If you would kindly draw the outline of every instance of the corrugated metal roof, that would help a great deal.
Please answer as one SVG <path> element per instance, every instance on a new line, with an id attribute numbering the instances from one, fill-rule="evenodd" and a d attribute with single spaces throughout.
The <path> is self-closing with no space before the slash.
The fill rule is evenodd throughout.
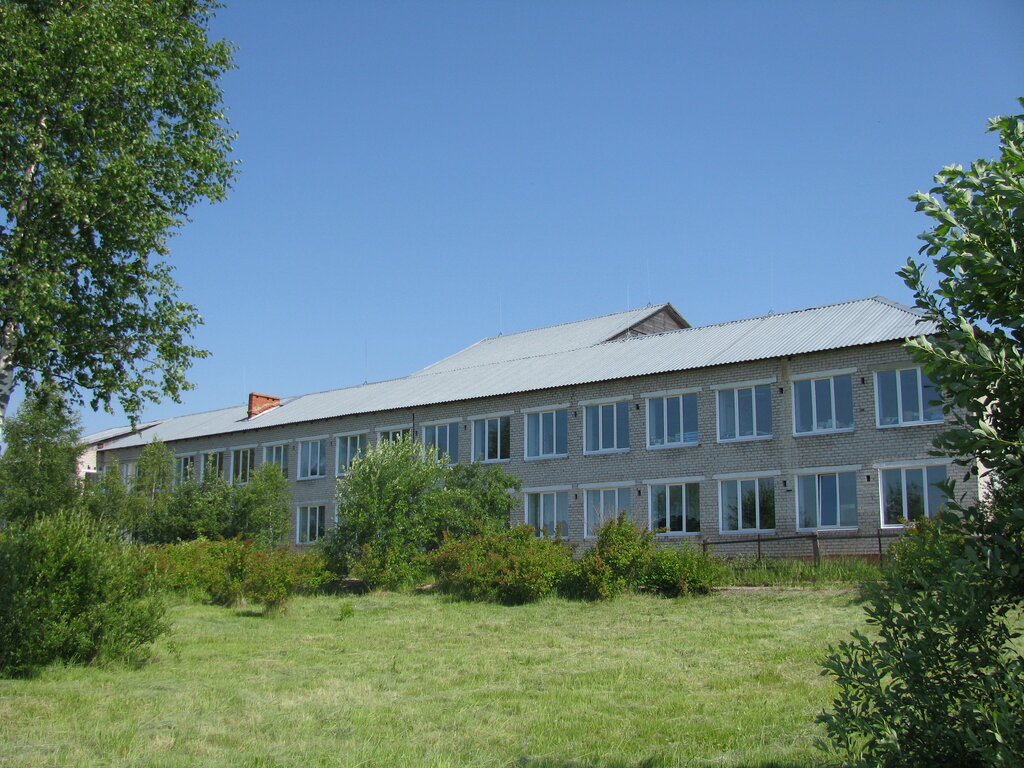
<path id="1" fill-rule="evenodd" d="M 454 368 L 425 369 L 405 378 L 283 399 L 281 405 L 249 421 L 245 405 L 167 420 L 141 434 L 130 435 L 111 442 L 106 448 L 138 446 L 157 438 L 166 442 L 223 433 L 233 433 L 354 414 L 414 407 L 653 374 L 694 369 L 897 340 L 936 330 L 932 323 L 922 323 L 919 312 L 881 297 L 870 297 L 832 305 L 755 318 L 532 354 L 517 341 L 514 346 L 520 357 L 488 361 L 488 355 L 477 358 L 486 362 Z M 547 351 L 557 345 L 553 342 L 540 346 Z"/>

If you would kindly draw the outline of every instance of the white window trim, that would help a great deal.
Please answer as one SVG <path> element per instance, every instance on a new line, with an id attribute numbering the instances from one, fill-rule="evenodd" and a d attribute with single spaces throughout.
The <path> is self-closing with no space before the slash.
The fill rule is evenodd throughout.
<path id="1" fill-rule="evenodd" d="M 434 427 L 453 423 L 457 423 L 461 424 L 464 420 L 463 417 L 457 416 L 453 416 L 448 418 L 436 419 L 428 420 L 419 422 L 420 427 L 423 428 L 434 426 Z"/>
<path id="2" fill-rule="evenodd" d="M 528 449 L 529 438 L 528 419 L 531 414 L 555 413 L 558 411 L 568 411 L 568 404 L 560 404 L 560 405 L 531 408 L 522 410 L 523 420 L 523 461 L 537 461 L 553 459 L 568 458 L 568 412 L 566 420 L 566 453 L 561 453 L 539 454 L 536 456 L 528 456 Z M 557 444 L 557 438 L 553 441 Z"/>
<path id="3" fill-rule="evenodd" d="M 404 430 L 413 430 L 413 422 L 392 426 L 382 427 L 378 427 L 374 430 L 378 436 L 385 433 L 389 433 Z"/>
<path id="4" fill-rule="evenodd" d="M 790 375 L 790 382 L 818 379 L 829 378 L 846 375 L 852 375 L 858 372 L 858 368 L 854 367 L 848 368 L 818 371 Z"/>
<path id="5" fill-rule="evenodd" d="M 553 486 L 548 486 L 523 488 L 521 492 L 525 498 L 526 494 L 571 491 L 573 486 L 569 485 L 555 485 Z"/>
<path id="6" fill-rule="evenodd" d="M 429 422 L 421 422 L 419 443 L 427 447 L 426 436 L 426 429 L 431 428 L 456 426 L 456 446 L 458 449 L 458 443 L 461 437 L 461 419 L 449 419 L 447 420 L 433 420 Z M 450 466 L 459 463 L 458 461 L 452 461 L 447 465 Z"/>
<path id="7" fill-rule="evenodd" d="M 601 455 L 626 453 L 630 451 L 630 447 L 622 448 L 617 447 L 613 448 L 592 450 L 587 450 L 586 446 L 587 442 L 587 429 L 585 408 L 595 406 L 616 404 L 624 402 L 628 404 L 633 402 L 632 397 L 622 397 L 618 398 L 606 398 L 582 401 L 577 406 L 584 410 L 583 417 L 582 431 L 583 439 L 583 455 Z M 627 421 L 629 421 L 629 409 L 627 406 Z M 630 436 L 627 431 L 627 442 L 630 442 Z M 629 430 L 633 429 L 630 423 L 626 428 Z"/>
<path id="8" fill-rule="evenodd" d="M 330 506 L 325 502 L 309 502 L 295 505 L 294 525 L 295 529 L 294 542 L 296 546 L 300 546 L 304 547 L 316 544 L 328 530 L 329 514 Z M 324 507 L 324 525 L 323 530 L 319 536 L 314 541 L 299 541 L 299 519 L 300 509 L 307 508 Z M 335 512 L 335 521 L 336 519 L 336 510 Z"/>
<path id="9" fill-rule="evenodd" d="M 814 429 L 804 432 L 798 432 L 796 422 L 797 417 L 796 396 L 796 387 L 791 387 L 790 405 L 792 425 L 792 436 L 796 438 L 833 434 L 851 433 L 855 431 L 855 425 L 856 419 L 854 410 L 854 426 L 841 428 L 824 429 L 820 430 Z M 829 371 L 812 374 L 803 374 L 791 377 L 791 382 L 827 379 L 833 379 L 838 376 L 851 375 L 856 372 L 856 369 L 844 369 L 835 371 Z M 831 388 L 833 393 L 832 410 L 835 411 L 834 384 Z M 851 381 L 851 409 L 852 407 L 852 379 Z M 813 393 L 811 398 L 816 397 Z"/>
<path id="10" fill-rule="evenodd" d="M 796 528 L 797 532 L 821 531 L 848 531 L 859 530 L 859 524 L 851 526 L 838 525 L 832 526 L 821 526 L 805 527 L 800 525 L 800 494 L 798 478 L 806 476 L 812 476 L 848 473 L 856 473 L 862 470 L 862 465 L 841 466 L 810 468 L 803 468 L 795 471 L 793 475 L 796 519 Z M 817 514 L 820 521 L 820 508 Z M 858 518 L 860 513 L 860 509 L 858 504 Z M 856 483 L 855 485 L 855 497 L 856 495 Z"/>
<path id="11" fill-rule="evenodd" d="M 777 381 L 777 377 L 773 377 L 753 380 L 716 384 L 710 385 L 709 389 L 713 391 L 718 391 L 736 389 L 750 388 L 763 385 L 775 384 Z"/>
<path id="12" fill-rule="evenodd" d="M 644 418 L 645 446 L 647 450 L 668 450 L 700 446 L 700 441 L 669 443 L 654 446 L 650 442 L 651 432 L 650 417 L 650 400 L 658 398 L 666 398 L 698 393 L 703 388 L 699 387 L 693 387 L 685 389 L 671 390 L 644 394 Z M 698 435 L 699 433 L 699 417 L 698 419 Z"/>
<path id="13" fill-rule="evenodd" d="M 369 437 L 370 433 L 366 431 L 355 431 L 338 434 L 334 438 L 335 462 L 335 476 L 338 477 L 348 476 L 350 469 L 341 470 L 340 463 L 341 452 L 339 449 L 339 441 L 353 437 L 364 437 L 363 444 L 364 452 L 369 444 Z"/>
<path id="14" fill-rule="evenodd" d="M 537 406 L 520 409 L 520 413 L 524 414 L 539 413 L 550 411 L 567 410 L 571 407 L 569 403 L 560 403 L 551 405 Z"/>
<path id="15" fill-rule="evenodd" d="M 778 477 L 782 475 L 781 470 L 768 470 L 764 471 L 746 472 L 724 473 L 712 475 L 712 480 L 726 480 L 749 479 L 753 479 L 769 477 Z"/>
<path id="16" fill-rule="evenodd" d="M 654 496 L 652 487 L 656 485 L 675 486 L 685 486 L 689 484 L 695 484 L 700 485 L 704 478 L 703 476 L 685 478 L 675 478 L 660 480 L 645 481 L 648 487 L 647 499 L 648 515 L 648 531 L 654 531 L 653 522 L 653 506 Z M 658 538 L 675 538 L 700 537 L 700 531 L 665 531 L 654 534 Z M 698 520 L 700 517 L 700 509 L 698 509 Z M 684 507 L 685 505 L 685 491 L 684 493 Z M 684 522 L 686 511 L 684 508 Z"/>
<path id="17" fill-rule="evenodd" d="M 769 473 L 729 473 L 725 475 L 717 475 L 713 476 L 718 482 L 718 488 L 719 534 L 725 536 L 773 533 L 777 532 L 777 527 L 769 529 L 761 528 L 746 529 L 728 530 L 724 529 L 724 495 L 722 491 L 722 481 L 753 480 L 779 476 L 782 472 L 774 471 Z M 742 510 L 738 510 L 738 515 L 742 515 Z M 776 517 L 778 513 L 778 508 L 776 504 Z M 776 527 L 779 520 L 776 519 Z"/>
<path id="18" fill-rule="evenodd" d="M 359 430 L 351 430 L 335 433 L 329 436 L 335 438 L 341 438 L 360 435 L 369 435 L 373 430 L 369 428 Z"/>
<path id="19" fill-rule="evenodd" d="M 650 486 L 654 485 L 675 484 L 683 484 L 697 482 L 702 482 L 706 479 L 703 474 L 698 476 L 691 476 L 649 479 L 643 481 L 645 485 Z M 743 477 L 749 477 L 749 474 L 744 474 Z"/>
<path id="20" fill-rule="evenodd" d="M 582 484 L 577 487 L 583 491 L 583 528 L 585 540 L 593 540 L 599 537 L 595 535 L 589 535 L 586 533 L 587 529 L 587 519 L 588 511 L 586 495 L 586 491 L 598 491 L 618 489 L 632 489 L 635 485 L 634 481 L 618 483 L 600 483 Z M 632 509 L 632 505 L 630 505 L 629 518 L 633 520 Z"/>
<path id="21" fill-rule="evenodd" d="M 877 429 L 897 429 L 906 427 L 942 425 L 946 423 L 945 413 L 939 419 L 931 420 L 900 421 L 895 424 L 881 424 L 881 392 L 878 381 L 879 374 L 887 372 L 894 372 L 898 373 L 905 370 L 918 370 L 918 383 L 924 374 L 922 366 L 904 366 L 874 370 L 874 390 L 876 425 Z M 924 414 L 925 404 L 923 397 L 923 388 L 919 387 L 920 406 L 922 415 Z M 902 393 L 902 385 L 897 374 L 897 392 Z"/>
<path id="22" fill-rule="evenodd" d="M 911 460 L 900 462 L 879 462 L 874 465 L 877 470 L 906 469 L 926 469 L 930 467 L 946 465 L 947 469 L 947 481 L 949 477 L 949 468 L 954 462 L 950 459 Z M 877 475 L 877 481 L 879 504 L 879 528 L 885 530 L 901 530 L 911 527 L 915 524 L 912 520 L 908 525 L 897 523 L 889 524 L 885 523 L 885 509 L 884 488 L 881 471 Z"/>
<path id="23" fill-rule="evenodd" d="M 252 450 L 253 454 L 249 469 L 250 475 L 256 471 L 256 461 L 258 444 L 253 444 L 249 445 L 234 446 L 228 449 L 227 462 L 227 472 L 231 483 L 235 485 L 235 455 L 236 451 Z M 240 485 L 245 485 L 250 481 L 246 480 L 238 483 Z"/>
<path id="24" fill-rule="evenodd" d="M 567 496 L 572 491 L 571 486 L 545 486 L 547 487 L 529 488 L 522 489 L 522 499 L 523 521 L 523 525 L 530 525 L 529 520 L 529 495 L 534 494 L 558 493 L 563 492 L 567 493 L 566 506 L 566 540 L 569 536 L 569 505 L 571 500 Z"/>
<path id="25" fill-rule="evenodd" d="M 312 480 L 319 480 L 327 477 L 327 465 L 326 454 L 331 438 L 327 434 L 319 437 L 301 439 L 296 441 L 296 482 Z M 301 475 L 302 463 L 301 455 L 302 449 L 302 445 L 306 443 L 320 442 L 323 441 L 324 459 L 325 469 L 324 474 L 318 475 Z"/>
<path id="26" fill-rule="evenodd" d="M 577 488 L 581 490 L 598 490 L 610 488 L 630 487 L 634 487 L 638 484 L 633 480 L 625 480 L 623 481 L 615 481 L 592 483 L 584 483 L 578 484 Z"/>
<path id="27" fill-rule="evenodd" d="M 467 418 L 467 421 L 473 422 L 475 421 L 487 419 L 499 418 L 508 416 L 509 417 L 514 415 L 516 411 L 510 410 L 484 414 L 480 415 L 476 415 Z"/>
<path id="28" fill-rule="evenodd" d="M 224 456 L 230 449 L 222 448 L 217 449 L 200 450 L 197 455 L 199 468 L 197 477 L 201 480 L 205 479 L 206 469 L 205 457 L 209 454 L 220 454 L 220 477 L 224 479 L 225 470 L 229 468 L 230 455 Z"/>
<path id="29" fill-rule="evenodd" d="M 486 464 L 498 464 L 511 462 L 512 451 L 511 440 L 511 418 L 514 414 L 514 410 L 486 415 L 473 417 L 468 423 L 475 424 L 476 421 L 483 421 L 491 419 L 498 419 L 509 417 L 509 458 L 504 458 L 490 459 L 484 458 L 477 460 L 475 427 L 470 431 L 471 455 L 471 462 Z"/>
<path id="30" fill-rule="evenodd" d="M 290 448 L 292 441 L 286 440 L 278 441 L 257 444 L 260 467 L 267 463 L 266 458 L 266 451 L 268 448 L 285 447 L 284 457 L 285 459 L 285 466 L 282 471 L 287 477 L 287 468 L 290 458 Z M 275 462 L 269 462 L 278 466 Z"/>
<path id="31" fill-rule="evenodd" d="M 775 427 L 771 392 L 769 388 L 769 413 L 772 418 L 772 433 L 768 435 L 761 435 L 739 436 L 731 438 L 721 438 L 721 421 L 719 392 L 752 388 L 764 385 L 771 385 L 775 383 L 775 379 L 767 380 L 759 380 L 751 382 L 742 382 L 732 385 L 712 385 L 710 389 L 715 390 L 715 427 L 716 439 L 718 443 L 735 443 L 773 440 Z M 752 393 L 753 417 L 754 428 L 756 429 L 756 398 Z"/>

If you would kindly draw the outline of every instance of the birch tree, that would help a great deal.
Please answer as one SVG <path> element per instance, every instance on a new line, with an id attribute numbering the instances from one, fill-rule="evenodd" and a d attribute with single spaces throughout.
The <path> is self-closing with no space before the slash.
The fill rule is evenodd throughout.
<path id="1" fill-rule="evenodd" d="M 185 375 L 193 360 L 207 353 L 193 345 L 192 331 L 202 321 L 195 307 L 178 299 L 178 287 L 166 262 L 169 236 L 186 221 L 187 211 L 198 202 L 222 200 L 235 170 L 229 155 L 233 138 L 224 119 L 219 78 L 231 65 L 232 45 L 207 38 L 213 0 L 0 0 L 0 421 L 5 415 L 13 390 L 20 385 L 32 389 L 45 382 L 58 386 L 74 401 L 110 409 L 115 398 L 133 421 L 145 402 L 168 396 L 176 400 L 189 385 Z"/>

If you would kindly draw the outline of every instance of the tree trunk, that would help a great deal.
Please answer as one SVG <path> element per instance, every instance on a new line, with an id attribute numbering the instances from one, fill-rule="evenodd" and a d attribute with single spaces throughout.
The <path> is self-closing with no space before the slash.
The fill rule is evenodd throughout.
<path id="1" fill-rule="evenodd" d="M 14 327 L 13 321 L 6 321 L 0 329 L 0 427 L 2 427 L 15 385 L 14 376 L 15 371 L 12 362 Z"/>

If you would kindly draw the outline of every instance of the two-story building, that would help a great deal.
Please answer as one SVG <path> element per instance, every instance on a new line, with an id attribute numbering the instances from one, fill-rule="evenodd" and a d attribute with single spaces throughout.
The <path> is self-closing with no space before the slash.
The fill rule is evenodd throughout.
<path id="1" fill-rule="evenodd" d="M 264 462 L 278 463 L 292 483 L 295 544 L 314 542 L 334 522 L 336 482 L 366 448 L 404 432 L 459 461 L 497 462 L 523 480 L 522 498 L 513 520 L 585 545 L 605 520 L 624 510 L 669 541 L 697 541 L 723 553 L 808 554 L 812 537 L 828 553 L 873 553 L 907 520 L 935 513 L 943 498 L 936 484 L 948 478 L 963 479 L 948 459 L 929 455 L 933 438 L 947 426 L 932 383 L 903 348 L 904 339 L 935 330 L 914 309 L 877 296 L 819 307 L 694 328 L 668 303 L 484 340 L 404 378 L 292 397 L 250 394 L 247 404 L 166 420 L 104 442 L 97 450 L 100 466 L 118 464 L 127 477 L 146 442 L 162 440 L 173 449 L 179 474 L 216 472 L 241 483 Z M 977 483 L 959 483 L 957 492 L 977 495 Z"/>

